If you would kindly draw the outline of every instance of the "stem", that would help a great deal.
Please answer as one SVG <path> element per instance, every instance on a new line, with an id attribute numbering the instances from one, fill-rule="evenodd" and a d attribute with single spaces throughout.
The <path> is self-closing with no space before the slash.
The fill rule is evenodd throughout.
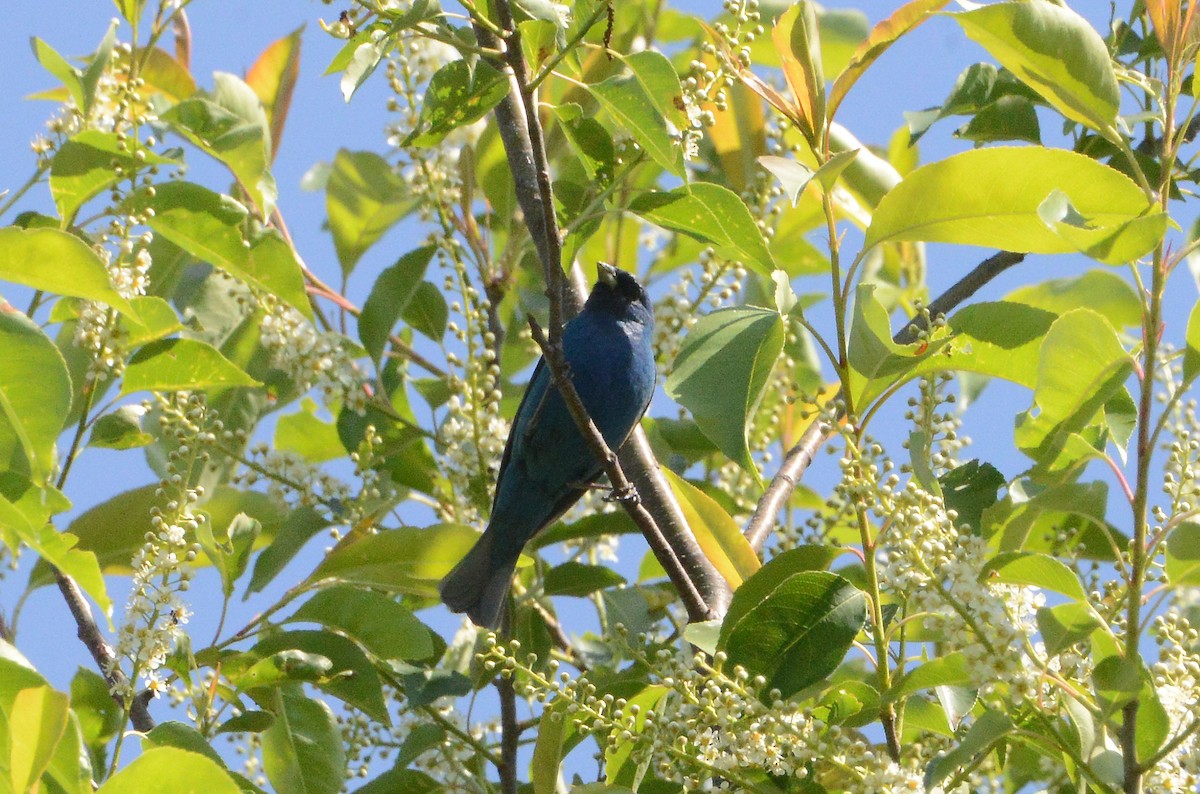
<path id="1" fill-rule="evenodd" d="M 495 686 L 498 692 L 500 701 L 500 714 L 502 730 L 501 739 L 501 763 L 498 768 L 500 776 L 502 794 L 518 794 L 517 759 L 520 731 L 517 719 L 516 706 L 516 696 L 511 676 L 499 675 L 495 681 Z"/>
<path id="2" fill-rule="evenodd" d="M 24 184 L 9 196 L 0 207 L 0 218 L 13 207 L 18 200 L 30 189 L 39 182 L 41 177 L 50 168 L 48 163 L 45 165 L 39 166 Z"/>

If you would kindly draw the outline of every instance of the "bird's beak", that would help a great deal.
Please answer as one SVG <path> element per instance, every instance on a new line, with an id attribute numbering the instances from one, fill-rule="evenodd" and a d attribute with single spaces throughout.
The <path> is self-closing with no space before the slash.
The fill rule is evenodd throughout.
<path id="1" fill-rule="evenodd" d="M 610 264 L 603 262 L 597 262 L 597 273 L 599 281 L 611 288 L 617 286 L 617 268 Z"/>

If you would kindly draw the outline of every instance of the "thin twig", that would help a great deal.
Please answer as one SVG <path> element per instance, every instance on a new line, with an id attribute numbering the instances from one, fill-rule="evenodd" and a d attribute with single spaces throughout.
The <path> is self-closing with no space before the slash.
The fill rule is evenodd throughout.
<path id="1" fill-rule="evenodd" d="M 822 423 L 815 421 L 787 453 L 778 471 L 766 489 L 744 531 L 745 536 L 755 551 L 760 553 L 775 526 L 777 516 L 788 500 L 819 449 L 832 435 Z M 1005 270 L 1024 260 L 1025 254 L 1002 251 L 985 260 L 928 305 L 928 313 L 924 312 L 911 320 L 894 337 L 894 341 L 901 344 L 911 343 L 928 324 L 928 318 L 948 313 Z"/>

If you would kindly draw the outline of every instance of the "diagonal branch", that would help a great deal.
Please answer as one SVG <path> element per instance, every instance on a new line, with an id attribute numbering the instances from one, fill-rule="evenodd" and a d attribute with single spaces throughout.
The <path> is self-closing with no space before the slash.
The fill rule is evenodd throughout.
<path id="1" fill-rule="evenodd" d="M 636 491 L 639 500 L 624 500 L 624 504 L 678 590 L 692 620 L 704 620 L 723 612 L 728 602 L 728 588 L 697 545 L 639 426 L 623 447 L 619 458 L 609 450 L 587 415 L 565 372 L 560 341 L 562 322 L 577 311 L 583 301 L 585 287 L 564 278 L 560 233 L 554 211 L 553 193 L 542 128 L 537 113 L 536 91 L 531 88 L 517 30 L 507 0 L 494 0 L 499 27 L 506 32 L 503 44 L 485 26 L 475 25 L 476 38 L 482 46 L 502 50 L 511 85 L 510 93 L 494 110 L 524 217 L 541 260 L 550 306 L 548 338 L 538 339 L 554 380 L 578 424 L 618 493 Z M 631 470 L 627 480 L 623 466 Z M 541 335 L 535 325 L 535 339 Z"/>
<path id="2" fill-rule="evenodd" d="M 148 711 L 145 698 L 134 693 L 131 703 L 125 704 L 123 695 L 114 694 L 132 691 L 127 677 L 116 662 L 113 650 L 103 636 L 95 620 L 88 602 L 75 580 L 55 567 L 54 572 L 57 584 L 77 626 L 77 636 L 86 647 L 114 693 L 113 697 L 120 705 L 128 707 L 131 722 L 137 731 L 148 732 L 156 725 Z"/>
<path id="3" fill-rule="evenodd" d="M 787 453 L 778 471 L 766 489 L 744 531 L 745 536 L 756 552 L 760 553 L 775 526 L 777 516 L 788 500 L 819 449 L 831 436 L 819 422 L 815 421 Z M 1026 254 L 1002 251 L 985 260 L 929 304 L 928 311 L 910 320 L 894 337 L 895 342 L 905 344 L 914 341 L 919 332 L 928 328 L 928 318 L 946 314 L 971 296 L 1005 270 L 1022 261 Z"/>

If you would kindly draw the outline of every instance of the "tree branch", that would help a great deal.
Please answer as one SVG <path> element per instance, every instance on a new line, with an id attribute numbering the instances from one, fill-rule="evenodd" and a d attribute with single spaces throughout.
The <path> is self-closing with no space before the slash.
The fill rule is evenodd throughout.
<path id="1" fill-rule="evenodd" d="M 128 707 L 131 721 L 135 729 L 144 733 L 152 729 L 156 725 L 149 713 L 144 698 L 134 695 L 132 703 L 126 704 L 123 696 L 115 693 L 131 691 L 128 679 L 116 661 L 114 652 L 102 635 L 92 613 L 90 606 L 78 585 L 70 576 L 55 568 L 54 572 L 57 584 L 77 625 L 77 636 L 87 648 L 114 695 L 114 700 L 124 707 Z"/>
<path id="2" fill-rule="evenodd" d="M 515 688 L 511 676 L 502 674 L 495 679 L 495 686 L 498 692 L 500 703 L 501 733 L 501 763 L 498 768 L 502 794 L 517 794 L 519 785 L 517 771 L 518 753 L 520 730 L 517 719 Z"/>
<path id="3" fill-rule="evenodd" d="M 788 500 L 819 449 L 830 437 L 822 428 L 820 422 L 814 422 L 793 447 L 787 452 L 779 470 L 765 491 L 744 531 L 745 537 L 759 554 L 774 528 L 777 516 Z M 948 313 L 1005 270 L 1024 260 L 1026 254 L 1002 251 L 985 260 L 928 305 L 928 314 L 922 313 L 908 322 L 893 338 L 897 343 L 906 344 L 915 340 L 920 332 L 928 327 L 928 317 L 936 317 Z"/>
<path id="4" fill-rule="evenodd" d="M 569 380 L 564 378 L 565 369 L 560 342 L 562 323 L 581 307 L 585 290 L 563 277 L 561 240 L 554 209 L 552 186 L 534 89 L 530 87 L 517 29 L 507 0 L 494 0 L 498 25 L 505 33 L 503 65 L 510 76 L 511 92 L 494 110 L 524 217 L 542 264 L 550 306 L 549 337 L 538 340 L 554 380 L 585 437 L 619 493 L 630 486 L 620 461 L 630 465 L 639 498 L 647 507 L 627 499 L 624 504 L 678 590 L 692 621 L 703 620 L 721 613 L 728 600 L 728 588 L 695 541 L 654 459 L 643 431 L 638 427 L 623 448 L 621 459 L 612 454 L 589 419 Z M 479 44 L 496 49 L 502 43 L 486 27 L 476 24 L 474 29 Z"/>

